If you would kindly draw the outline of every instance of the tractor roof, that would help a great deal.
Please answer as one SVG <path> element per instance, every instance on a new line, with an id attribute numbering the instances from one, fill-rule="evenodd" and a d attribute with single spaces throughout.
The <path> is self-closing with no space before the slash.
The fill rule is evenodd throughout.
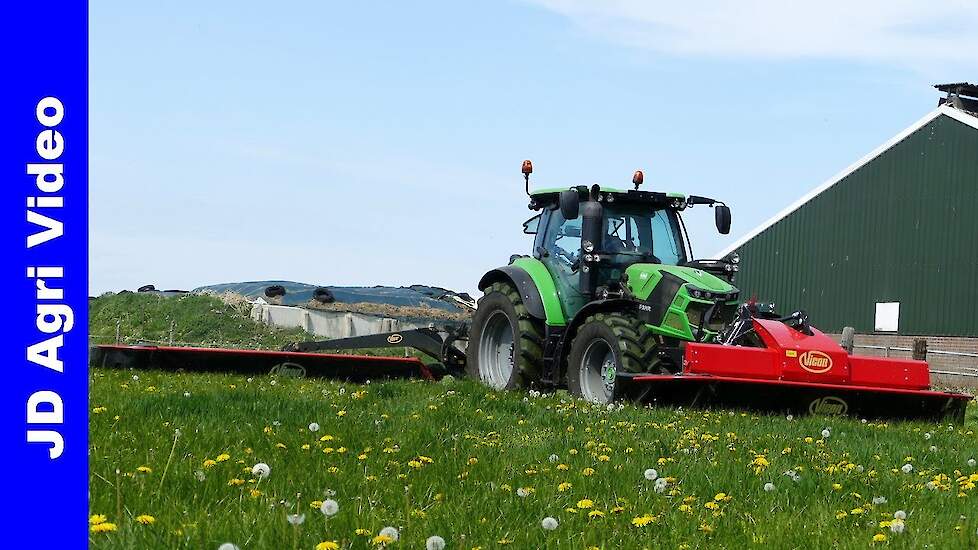
<path id="1" fill-rule="evenodd" d="M 685 195 L 678 193 L 671 193 L 635 190 L 625 190 L 617 188 L 602 187 L 599 192 L 605 196 L 609 195 L 613 196 L 615 201 L 637 203 L 646 203 L 661 207 L 685 205 Z M 575 186 L 577 187 L 553 188 L 548 188 L 531 191 L 531 207 L 535 209 L 544 207 L 557 202 L 560 193 L 575 188 L 582 196 L 582 200 L 589 192 L 589 188 L 585 186 Z"/>

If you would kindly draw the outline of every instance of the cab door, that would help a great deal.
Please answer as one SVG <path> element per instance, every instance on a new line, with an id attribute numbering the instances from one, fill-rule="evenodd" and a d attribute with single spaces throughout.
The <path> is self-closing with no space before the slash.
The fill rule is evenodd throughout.
<path id="1" fill-rule="evenodd" d="M 554 280 L 565 318 L 570 319 L 586 304 L 586 299 L 580 290 L 581 217 L 571 220 L 564 219 L 559 209 L 554 209 L 546 219 L 546 228 L 534 252 L 547 268 Z"/>

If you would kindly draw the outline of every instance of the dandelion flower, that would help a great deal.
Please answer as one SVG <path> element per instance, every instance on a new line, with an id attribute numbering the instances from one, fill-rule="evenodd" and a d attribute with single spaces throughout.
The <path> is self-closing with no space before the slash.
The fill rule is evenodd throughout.
<path id="1" fill-rule="evenodd" d="M 230 455 L 226 453 L 222 453 L 216 457 L 216 462 L 222 462 L 226 461 L 230 459 Z"/>
<path id="2" fill-rule="evenodd" d="M 770 492 L 775 491 L 776 487 L 773 483 L 769 482 L 763 486 L 764 491 L 766 492 Z"/>
<path id="3" fill-rule="evenodd" d="M 897 534 L 903 533 L 905 529 L 905 524 L 903 520 L 899 519 L 895 519 L 891 521 L 889 527 L 891 532 Z"/>
<path id="4" fill-rule="evenodd" d="M 102 522 L 97 524 L 91 525 L 90 530 L 93 533 L 103 533 L 114 532 L 118 529 L 116 523 L 106 522 Z"/>
<path id="5" fill-rule="evenodd" d="M 605 512 L 598 510 L 593 510 L 588 513 L 588 517 L 591 518 L 600 518 L 605 516 Z"/>
<path id="6" fill-rule="evenodd" d="M 315 546 L 315 550 L 339 550 L 340 547 L 338 543 L 334 541 L 324 541 L 319 543 Z"/>
<path id="7" fill-rule="evenodd" d="M 140 515 L 135 518 L 137 522 L 143 525 L 150 525 L 155 523 L 155 519 L 152 515 Z"/>
<path id="8" fill-rule="evenodd" d="M 572 484 L 568 482 L 562 482 L 557 486 L 558 492 L 563 492 L 571 488 L 572 488 Z"/>
<path id="9" fill-rule="evenodd" d="M 446 546 L 445 540 L 439 536 L 435 535 L 428 538 L 425 544 L 426 550 L 444 550 Z"/>
<path id="10" fill-rule="evenodd" d="M 880 533 L 875 535 L 872 537 L 873 542 L 884 542 L 887 540 L 887 536 L 884 534 Z"/>
<path id="11" fill-rule="evenodd" d="M 395 527 L 387 526 L 380 530 L 379 536 L 384 536 L 390 539 L 395 543 L 399 538 L 399 532 Z"/>
<path id="12" fill-rule="evenodd" d="M 516 492 L 517 496 L 524 498 L 531 494 L 531 490 L 529 488 L 523 487 L 519 487 Z"/>
<path id="13" fill-rule="evenodd" d="M 826 428 L 821 431 L 821 434 L 822 438 L 828 438 L 831 436 L 831 432 L 830 429 Z"/>
<path id="14" fill-rule="evenodd" d="M 555 530 L 559 524 L 557 519 L 548 516 L 543 519 L 541 523 L 542 529 L 550 531 Z"/>
<path id="15" fill-rule="evenodd" d="M 150 467 L 146 466 L 140 466 L 135 470 L 139 473 L 148 474 L 152 473 L 152 469 Z"/>
<path id="16" fill-rule="evenodd" d="M 269 476 L 270 472 L 270 467 L 265 463 L 262 462 L 255 464 L 251 470 L 252 474 L 253 475 L 263 479 Z"/>
<path id="17" fill-rule="evenodd" d="M 338 502 L 332 499 L 326 499 L 320 506 L 320 510 L 326 517 L 330 517 L 334 515 L 339 512 L 339 507 Z"/>
<path id="18" fill-rule="evenodd" d="M 593 508 L 594 502 L 590 499 L 583 499 L 578 501 L 576 505 L 580 509 L 588 509 Z"/>
<path id="19" fill-rule="evenodd" d="M 96 525 L 101 523 L 105 523 L 107 521 L 107 517 L 102 514 L 95 514 L 90 516 L 89 521 L 90 525 Z"/>
<path id="20" fill-rule="evenodd" d="M 978 462 L 976 462 L 976 459 L 972 458 L 968 460 L 967 463 L 969 467 L 975 467 Z"/>
<path id="21" fill-rule="evenodd" d="M 308 428 L 310 432 L 315 432 L 319 431 L 320 427 L 319 423 L 313 422 L 309 424 Z"/>
<path id="22" fill-rule="evenodd" d="M 896 519 L 902 520 L 901 521 L 906 519 L 907 515 L 905 511 L 901 510 L 897 510 L 892 516 Z"/>
<path id="23" fill-rule="evenodd" d="M 632 519 L 631 524 L 636 527 L 643 527 L 651 523 L 655 520 L 655 517 L 649 514 L 644 514 L 644 515 L 636 517 Z"/>
<path id="24" fill-rule="evenodd" d="M 649 468 L 644 471 L 644 477 L 649 481 L 655 481 L 658 477 L 658 473 L 655 469 Z"/>
<path id="25" fill-rule="evenodd" d="M 901 467 L 901 469 L 905 474 L 909 474 L 913 471 L 913 467 L 911 464 L 907 463 Z"/>

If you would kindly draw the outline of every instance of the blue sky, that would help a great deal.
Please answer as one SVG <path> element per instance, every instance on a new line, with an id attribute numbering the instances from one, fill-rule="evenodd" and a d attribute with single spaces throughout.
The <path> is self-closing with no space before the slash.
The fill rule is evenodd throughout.
<path id="1" fill-rule="evenodd" d="M 857 8 L 832 0 L 798 13 L 770 0 L 750 0 L 731 12 L 720 2 L 666 4 L 625 0 L 589 3 L 570 0 L 479 2 L 127 2 L 99 0 L 91 3 L 91 171 L 90 288 L 93 294 L 154 283 L 160 288 L 186 288 L 227 281 L 283 279 L 330 285 L 431 284 L 472 291 L 481 273 L 530 248 L 519 224 L 529 216 L 519 169 L 524 157 L 535 161 L 535 186 L 627 185 L 634 169 L 646 171 L 646 188 L 707 195 L 725 200 L 733 210 L 733 230 L 728 238 L 716 235 L 710 209 L 695 209 L 686 216 L 697 256 L 710 256 L 934 108 L 939 96 L 931 83 L 978 79 L 977 60 L 965 54 L 978 50 L 978 10 L 964 2 L 935 10 L 926 2 L 866 2 Z"/>

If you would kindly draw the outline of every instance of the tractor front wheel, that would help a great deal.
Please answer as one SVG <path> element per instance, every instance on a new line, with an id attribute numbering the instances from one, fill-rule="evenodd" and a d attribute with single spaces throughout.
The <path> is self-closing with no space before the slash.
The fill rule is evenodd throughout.
<path id="1" fill-rule="evenodd" d="M 538 378 L 542 361 L 543 330 L 541 322 L 530 316 L 517 290 L 511 285 L 499 282 L 487 287 L 472 320 L 467 353 L 467 371 L 470 376 L 477 378 L 494 389 L 512 389 L 528 384 Z"/>
<path id="2" fill-rule="evenodd" d="M 616 378 L 618 372 L 650 372 L 658 361 L 655 351 L 655 339 L 642 322 L 636 318 L 618 313 L 598 313 L 588 318 L 576 333 L 568 356 L 567 385 L 570 392 L 592 402 L 608 403 L 616 397 Z"/>

